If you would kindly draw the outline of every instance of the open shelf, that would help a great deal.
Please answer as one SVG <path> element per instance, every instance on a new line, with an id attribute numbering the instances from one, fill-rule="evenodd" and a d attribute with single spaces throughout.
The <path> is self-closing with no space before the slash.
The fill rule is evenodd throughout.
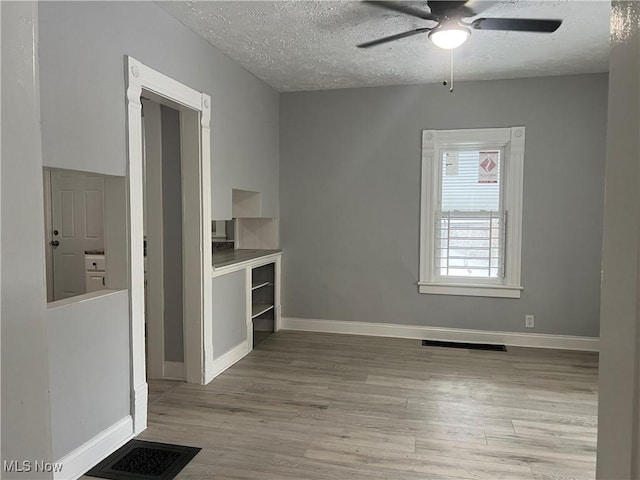
<path id="1" fill-rule="evenodd" d="M 235 218 L 235 229 L 234 236 L 236 243 L 236 248 L 249 249 L 279 249 L 279 222 L 277 218 L 247 217 Z"/>
<path id="2" fill-rule="evenodd" d="M 274 284 L 273 283 L 269 281 L 253 281 L 251 287 L 252 291 L 266 286 L 270 286 Z"/>
<path id="3" fill-rule="evenodd" d="M 275 294 L 277 289 L 275 284 L 276 280 L 275 272 L 275 263 L 269 263 L 252 268 L 251 273 L 251 312 L 252 326 L 254 334 L 254 346 L 268 335 L 274 332 L 276 313 L 276 301 Z"/>
<path id="4" fill-rule="evenodd" d="M 253 304 L 252 307 L 252 319 L 253 319 L 273 309 L 274 308 L 274 304 L 268 305 L 270 304 Z"/>
<path id="5" fill-rule="evenodd" d="M 232 218 L 242 218 L 246 217 L 249 218 L 262 217 L 262 194 L 259 192 L 236 189 L 232 189 Z"/>

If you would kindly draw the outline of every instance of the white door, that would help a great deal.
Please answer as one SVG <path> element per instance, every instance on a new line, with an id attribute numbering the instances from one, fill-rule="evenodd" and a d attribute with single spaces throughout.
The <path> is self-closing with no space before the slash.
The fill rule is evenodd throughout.
<path id="1" fill-rule="evenodd" d="M 52 223 L 51 242 L 53 265 L 54 301 L 85 293 L 85 278 L 84 255 L 86 250 L 99 250 L 104 248 L 103 233 L 103 203 L 104 189 L 102 176 L 64 171 L 51 171 Z"/>

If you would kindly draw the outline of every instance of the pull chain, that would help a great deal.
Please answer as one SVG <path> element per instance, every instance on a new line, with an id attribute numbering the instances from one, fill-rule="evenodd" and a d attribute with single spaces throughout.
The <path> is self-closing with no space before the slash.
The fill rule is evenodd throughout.
<path id="1" fill-rule="evenodd" d="M 449 81 L 445 80 L 443 81 L 443 85 L 445 86 L 449 85 L 449 92 L 453 94 L 454 88 L 454 52 L 453 54 L 454 49 L 449 49 L 450 55 L 450 63 L 449 67 L 450 71 L 450 79 Z"/>
<path id="2" fill-rule="evenodd" d="M 454 59 L 454 49 L 450 49 L 450 86 L 449 90 L 451 94 L 454 90 Z"/>

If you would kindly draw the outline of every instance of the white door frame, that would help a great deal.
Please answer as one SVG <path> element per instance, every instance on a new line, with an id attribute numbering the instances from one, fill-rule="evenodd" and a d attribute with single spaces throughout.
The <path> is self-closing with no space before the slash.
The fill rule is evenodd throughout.
<path id="1" fill-rule="evenodd" d="M 47 298 L 47 302 L 51 302 L 54 300 L 53 279 L 53 261 L 52 248 L 50 248 L 50 243 L 53 239 L 52 230 L 52 200 L 51 177 L 51 169 L 45 167 L 43 170 L 43 186 L 44 198 L 45 220 L 45 250 L 46 272 Z"/>
<path id="2" fill-rule="evenodd" d="M 201 280 L 185 293 L 185 302 L 196 302 L 190 313 L 190 318 L 185 318 L 185 361 L 186 381 L 193 383 L 204 383 L 206 357 L 211 354 L 205 348 L 212 336 L 211 308 L 212 286 L 211 270 L 212 260 L 210 233 L 211 228 L 210 123 L 210 96 L 192 89 L 152 69 L 131 57 L 126 56 L 126 93 L 128 140 L 128 162 L 127 177 L 129 229 L 129 284 L 130 298 L 132 414 L 134 421 L 134 433 L 138 434 L 146 428 L 147 418 L 147 400 L 148 394 L 145 371 L 143 231 L 143 179 L 141 95 L 144 89 L 197 112 L 200 122 L 199 137 L 200 141 L 199 156 L 199 185 L 192 185 L 192 189 L 199 189 L 199 226 L 200 249 L 196 252 L 185 248 L 184 259 L 185 268 L 195 268 L 200 271 L 191 277 Z"/>

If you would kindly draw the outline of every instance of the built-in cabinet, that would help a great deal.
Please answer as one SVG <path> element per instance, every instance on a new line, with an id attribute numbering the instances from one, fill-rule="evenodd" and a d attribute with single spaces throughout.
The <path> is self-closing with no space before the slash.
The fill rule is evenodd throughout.
<path id="1" fill-rule="evenodd" d="M 279 248 L 278 219 L 267 216 L 263 210 L 263 197 L 261 192 L 232 188 L 232 221 L 212 220 L 213 264 L 211 337 L 205 347 L 205 384 L 249 353 L 257 345 L 272 333 L 278 331 L 280 320 L 280 270 L 281 252 Z M 228 248 L 228 244 L 232 244 L 234 248 Z"/>
<path id="2" fill-rule="evenodd" d="M 213 324 L 211 344 L 214 366 L 212 371 L 218 373 L 248 353 L 259 343 L 272 333 L 278 331 L 280 320 L 280 272 L 281 252 L 267 254 L 239 262 L 218 267 L 213 266 L 213 305 L 212 320 Z"/>
<path id="3" fill-rule="evenodd" d="M 106 264 L 104 255 L 97 255 L 85 254 L 85 285 L 86 293 L 89 293 L 105 289 L 106 285 L 105 277 L 106 273 Z"/>

